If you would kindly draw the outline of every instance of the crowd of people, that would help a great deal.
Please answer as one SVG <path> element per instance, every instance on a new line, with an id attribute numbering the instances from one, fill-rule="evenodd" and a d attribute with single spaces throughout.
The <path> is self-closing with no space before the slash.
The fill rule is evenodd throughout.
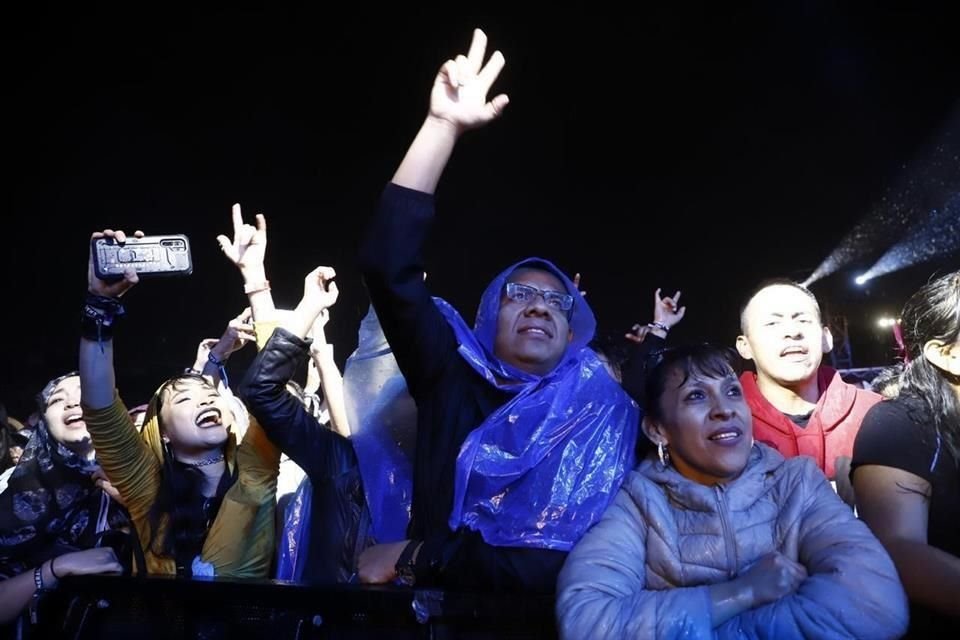
<path id="1" fill-rule="evenodd" d="M 933 277 L 906 302 L 901 316 L 906 360 L 883 380 L 883 395 L 848 383 L 822 361 L 833 341 L 814 293 L 796 282 L 774 278 L 745 293 L 739 333 L 725 345 L 673 344 L 668 333 L 686 315 L 679 296 L 655 291 L 651 318 L 615 340 L 597 338 L 597 320 L 578 281 L 547 258 L 529 257 L 503 269 L 481 294 L 474 325 L 429 289 L 424 253 L 435 214 L 433 194 L 462 134 L 491 124 L 510 104 L 506 94 L 489 96 L 506 61 L 477 30 L 467 52 L 445 62 L 435 77 L 427 115 L 370 219 L 357 257 L 372 305 L 342 374 L 323 332 L 339 295 L 333 266 L 319 266 L 304 277 L 302 298 L 293 310 L 277 310 L 264 264 L 268 221 L 260 214 L 251 225 L 235 205 L 232 237 L 218 236 L 220 249 L 240 274 L 249 306 L 227 322 L 221 338 L 201 341 L 195 361 L 180 375 L 160 381 L 148 402 L 132 407 L 117 392 L 114 327 L 148 313 L 149 287 L 130 269 L 121 280 L 101 281 L 89 263 L 76 372 L 58 372 L 39 390 L 37 412 L 21 422 L 0 410 L 0 622 L 12 624 L 64 576 L 111 573 L 199 577 L 274 578 L 307 584 L 389 584 L 480 592 L 556 593 L 556 627 L 563 638 L 866 638 L 931 637 L 960 615 L 960 271 Z M 227 380 L 223 363 L 249 343 L 259 351 L 241 379 Z M 129 234 L 108 228 L 92 234 L 124 244 Z M 144 290 L 128 308 L 123 295 L 133 287 Z"/>

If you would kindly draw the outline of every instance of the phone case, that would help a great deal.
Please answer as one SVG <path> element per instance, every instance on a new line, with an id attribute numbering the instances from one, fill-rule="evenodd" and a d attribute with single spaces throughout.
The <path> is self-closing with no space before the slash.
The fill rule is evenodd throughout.
<path id="1" fill-rule="evenodd" d="M 91 245 L 95 275 L 102 280 L 121 280 L 126 269 L 133 268 L 140 277 L 163 276 L 182 276 L 191 275 L 193 268 L 189 240 L 185 234 L 146 236 L 142 238 L 129 237 L 123 245 L 119 245 L 111 238 L 99 238 L 92 241 Z"/>

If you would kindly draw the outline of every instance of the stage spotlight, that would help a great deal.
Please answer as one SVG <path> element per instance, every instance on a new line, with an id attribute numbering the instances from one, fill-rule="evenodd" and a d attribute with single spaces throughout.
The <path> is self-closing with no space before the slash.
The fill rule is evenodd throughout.
<path id="1" fill-rule="evenodd" d="M 847 234 L 805 282 L 807 286 L 869 256 L 885 246 L 889 250 L 865 274 L 867 278 L 856 283 L 862 286 L 866 281 L 912 265 L 951 254 L 960 249 L 960 205 L 957 198 L 960 193 L 960 108 L 955 108 L 931 142 L 920 149 L 910 162 L 903 162 L 901 171 L 864 218 Z"/>
<path id="2" fill-rule="evenodd" d="M 871 279 L 918 264 L 950 255 L 960 250 L 960 191 L 956 191 L 939 207 L 930 210 L 902 240 L 887 250 L 865 274 Z"/>

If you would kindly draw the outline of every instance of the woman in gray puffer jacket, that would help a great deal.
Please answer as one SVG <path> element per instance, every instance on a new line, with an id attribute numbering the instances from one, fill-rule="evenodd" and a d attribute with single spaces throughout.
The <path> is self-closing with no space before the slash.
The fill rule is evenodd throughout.
<path id="1" fill-rule="evenodd" d="M 872 534 L 840 499 L 812 460 L 802 457 L 787 460 L 770 447 L 753 443 L 751 415 L 732 364 L 734 357 L 728 350 L 704 345 L 666 350 L 647 378 L 645 433 L 657 445 L 660 459 L 647 459 L 629 475 L 611 507 L 571 552 L 558 579 L 557 617 L 562 638 L 779 638 L 896 638 L 906 631 L 908 620 L 907 600 L 890 557 Z"/>

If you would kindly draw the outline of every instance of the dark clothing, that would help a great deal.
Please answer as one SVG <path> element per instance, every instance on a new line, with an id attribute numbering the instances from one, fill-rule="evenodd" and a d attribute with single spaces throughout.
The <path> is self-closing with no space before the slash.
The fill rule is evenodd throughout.
<path id="1" fill-rule="evenodd" d="M 789 414 L 785 413 L 784 415 L 788 418 L 797 426 L 801 428 L 805 428 L 808 424 L 812 416 L 813 411 L 809 413 L 800 415 Z"/>
<path id="2" fill-rule="evenodd" d="M 872 407 L 865 417 L 855 442 L 851 471 L 862 465 L 878 465 L 899 469 L 920 477 L 930 484 L 931 494 L 928 509 L 927 544 L 960 558 L 960 467 L 934 428 L 928 406 L 921 400 L 903 394 L 898 399 L 885 401 Z M 911 609 L 910 637 L 937 637 L 938 633 L 947 629 L 956 629 L 958 618 L 951 618 L 914 604 Z"/>
<path id="3" fill-rule="evenodd" d="M 407 537 L 424 542 L 415 566 L 417 583 L 467 589 L 526 590 L 554 592 L 556 577 L 567 554 L 547 549 L 500 547 L 487 544 L 479 534 L 463 528 L 452 532 L 447 525 L 453 504 L 456 460 L 465 438 L 511 396 L 487 383 L 458 353 L 458 344 L 452 328 L 435 305 L 423 280 L 422 250 L 432 222 L 434 205 L 431 195 L 388 184 L 377 213 L 369 227 L 360 254 L 361 268 L 375 309 L 419 412 L 411 521 Z"/>
<path id="4" fill-rule="evenodd" d="M 632 345 L 627 359 L 622 368 L 622 385 L 624 389 L 641 407 L 645 407 L 644 389 L 646 381 L 646 375 L 656 361 L 655 356 L 666 348 L 666 340 L 650 332 L 641 343 Z"/>
<path id="5" fill-rule="evenodd" d="M 241 383 L 239 393 L 248 408 L 274 443 L 303 469 L 310 479 L 313 493 L 310 520 L 310 535 L 304 575 L 309 583 L 330 584 L 349 581 L 356 570 L 356 560 L 360 552 L 372 542 L 369 536 L 369 518 L 357 459 L 350 441 L 320 424 L 286 388 L 286 384 L 309 357 L 309 343 L 278 327 L 258 354 Z"/>
<path id="6" fill-rule="evenodd" d="M 643 413 L 647 412 L 645 401 L 645 392 L 646 376 L 657 361 L 656 355 L 667 348 L 665 339 L 651 333 L 645 337 L 643 342 L 632 345 L 627 359 L 622 368 L 622 386 L 629 396 L 642 407 Z M 636 451 L 637 460 L 644 460 L 647 455 L 656 450 L 656 446 L 652 443 L 640 429 L 638 433 Z"/>
<path id="7" fill-rule="evenodd" d="M 128 512 L 95 485 L 91 475 L 97 467 L 93 461 L 87 460 L 54 439 L 42 421 L 27 446 L 5 490 L 0 495 L 0 577 L 13 576 L 32 569 L 46 560 L 66 552 L 92 548 L 97 545 L 101 532 L 130 525 Z"/>

